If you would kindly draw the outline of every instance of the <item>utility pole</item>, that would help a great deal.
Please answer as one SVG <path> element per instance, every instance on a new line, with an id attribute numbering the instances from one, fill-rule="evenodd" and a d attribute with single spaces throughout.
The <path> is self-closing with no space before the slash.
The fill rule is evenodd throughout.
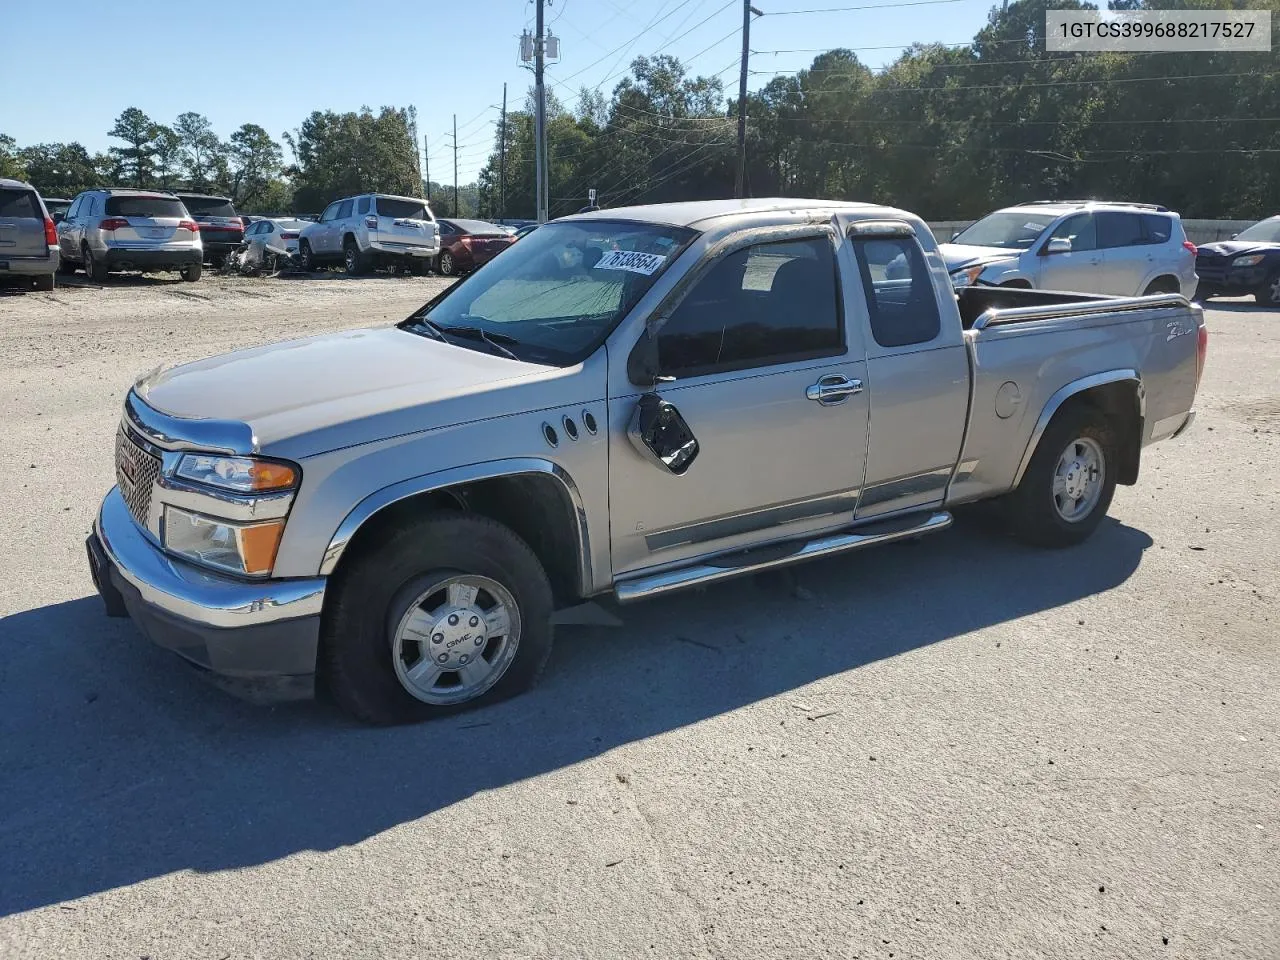
<path id="1" fill-rule="evenodd" d="M 423 136 L 423 161 L 426 198 L 429 205 L 431 200 L 431 193 L 429 169 L 429 154 L 428 139 L 426 133 Z"/>
<path id="2" fill-rule="evenodd" d="M 501 219 L 506 218 L 505 197 L 505 164 L 506 142 L 506 126 L 507 84 L 504 82 L 502 109 L 500 127 L 500 186 L 499 191 L 500 199 L 499 210 Z"/>
<path id="3" fill-rule="evenodd" d="M 737 126 L 737 167 L 735 179 L 735 197 L 742 198 L 744 194 L 746 151 L 746 105 L 751 14 L 764 15 L 752 6 L 750 0 L 743 0 L 742 51 L 741 55 Z"/>
<path id="4" fill-rule="evenodd" d="M 457 151 L 458 147 L 456 129 L 456 112 L 453 116 L 453 151 L 454 183 L 454 217 L 459 217 L 458 175 L 457 168 Z"/>
<path id="5" fill-rule="evenodd" d="M 536 220 L 541 224 L 547 221 L 547 215 L 545 167 L 547 158 L 544 140 L 545 136 L 545 91 L 544 80 L 545 60 L 544 15 L 545 0 L 536 0 L 535 69 L 535 138 Z"/>

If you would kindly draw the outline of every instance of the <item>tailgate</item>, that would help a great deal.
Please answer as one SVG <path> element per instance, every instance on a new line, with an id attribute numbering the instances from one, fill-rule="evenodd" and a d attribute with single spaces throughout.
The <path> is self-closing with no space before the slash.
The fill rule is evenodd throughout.
<path id="1" fill-rule="evenodd" d="M 432 219 L 424 202 L 410 199 L 375 197 L 375 208 L 367 224 L 376 241 L 427 249 L 438 248 L 439 227 Z"/>
<path id="2" fill-rule="evenodd" d="M 0 188 L 0 258 L 33 257 L 46 258 L 49 254 L 44 225 L 44 215 L 34 193 L 28 190 L 8 188 Z"/>

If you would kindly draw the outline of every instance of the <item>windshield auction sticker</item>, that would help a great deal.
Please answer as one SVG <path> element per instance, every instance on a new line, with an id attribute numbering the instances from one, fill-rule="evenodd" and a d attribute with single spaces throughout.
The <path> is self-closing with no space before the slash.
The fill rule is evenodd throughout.
<path id="1" fill-rule="evenodd" d="M 641 274 L 646 276 L 651 275 L 659 269 L 667 258 L 663 255 L 629 251 L 614 250 L 604 254 L 594 266 L 595 269 L 619 270 Z"/>
<path id="2" fill-rule="evenodd" d="M 1113 11 L 1111 10 L 1046 10 L 1046 50 L 1052 52 L 1093 52 L 1194 51 L 1263 52 L 1272 50 L 1271 11 L 1230 9 Z"/>

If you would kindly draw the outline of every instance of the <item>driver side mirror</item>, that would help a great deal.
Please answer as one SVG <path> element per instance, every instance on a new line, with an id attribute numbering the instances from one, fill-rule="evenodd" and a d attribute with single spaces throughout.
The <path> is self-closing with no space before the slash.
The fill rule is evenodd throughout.
<path id="1" fill-rule="evenodd" d="M 1058 254 L 1071 252 L 1072 248 L 1071 240 L 1067 238 L 1053 238 L 1049 240 L 1044 249 L 1044 255 Z"/>
<path id="2" fill-rule="evenodd" d="M 1235 240 L 1239 235 L 1238 233 L 1232 233 L 1230 239 Z"/>
<path id="3" fill-rule="evenodd" d="M 960 235 L 960 231 L 953 231 L 950 237 L 950 242 L 954 242 Z"/>
<path id="4" fill-rule="evenodd" d="M 628 435 L 634 447 L 647 459 L 677 476 L 684 475 L 699 453 L 699 445 L 687 423 L 675 407 L 655 393 L 647 393 L 640 397 L 628 427 Z"/>

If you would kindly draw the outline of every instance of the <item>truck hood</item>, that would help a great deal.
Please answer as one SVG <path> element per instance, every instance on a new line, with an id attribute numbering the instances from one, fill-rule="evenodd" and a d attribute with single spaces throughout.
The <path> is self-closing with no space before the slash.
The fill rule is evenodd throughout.
<path id="1" fill-rule="evenodd" d="M 347 331 L 247 349 L 154 372 L 137 381 L 133 391 L 148 405 L 166 415 L 185 419 L 235 421 L 250 426 L 257 451 L 295 459 L 342 447 L 537 408 L 530 405 L 553 406 L 585 399 L 584 386 L 574 380 L 581 367 L 563 369 L 532 364 L 437 341 L 393 327 Z M 560 383 L 561 389 L 548 388 L 547 383 Z"/>
<path id="2" fill-rule="evenodd" d="M 988 247 L 947 243 L 941 243 L 938 248 L 949 272 L 965 267 L 1005 260 L 1016 260 L 1020 252 L 1001 247 Z"/>
<path id="3" fill-rule="evenodd" d="M 1280 253 L 1280 244 L 1265 242 L 1230 240 L 1197 245 L 1197 253 L 1204 253 L 1216 256 L 1239 256 L 1257 253 L 1268 254 L 1275 254 Z"/>

